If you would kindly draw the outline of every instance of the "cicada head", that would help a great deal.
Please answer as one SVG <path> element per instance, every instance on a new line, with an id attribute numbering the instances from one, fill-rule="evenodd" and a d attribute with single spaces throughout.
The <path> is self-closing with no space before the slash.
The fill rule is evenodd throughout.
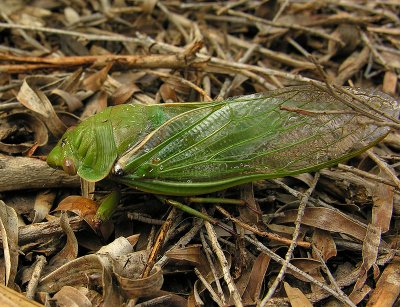
<path id="1" fill-rule="evenodd" d="M 65 132 L 63 136 L 53 150 L 49 154 L 47 158 L 48 165 L 54 168 L 62 169 L 71 176 L 76 174 L 88 181 L 95 182 L 103 179 L 108 175 L 117 156 L 112 128 L 107 118 L 95 117 L 93 119 L 89 119 L 76 127 Z"/>
<path id="2" fill-rule="evenodd" d="M 73 132 L 74 128 L 70 128 L 63 136 L 58 143 L 49 154 L 47 157 L 47 161 L 48 165 L 54 168 L 59 169 L 63 169 L 67 174 L 72 175 L 77 175 L 77 167 L 79 163 L 80 159 L 78 159 L 75 156 L 76 149 L 72 142 L 73 138 Z"/>

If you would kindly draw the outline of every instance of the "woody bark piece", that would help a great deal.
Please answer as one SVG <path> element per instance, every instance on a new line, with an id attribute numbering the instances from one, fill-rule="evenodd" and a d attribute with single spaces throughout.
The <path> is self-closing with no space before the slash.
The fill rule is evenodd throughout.
<path id="1" fill-rule="evenodd" d="M 60 187 L 79 187 L 80 183 L 79 178 L 75 176 L 69 176 L 61 171 L 56 171 L 48 166 L 46 162 L 38 159 L 25 157 L 15 157 L 0 155 L 0 192 L 15 190 L 28 189 Z"/>

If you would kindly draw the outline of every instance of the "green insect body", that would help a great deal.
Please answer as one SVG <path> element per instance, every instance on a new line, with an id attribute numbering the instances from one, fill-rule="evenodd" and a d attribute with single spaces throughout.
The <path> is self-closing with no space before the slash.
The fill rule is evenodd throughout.
<path id="1" fill-rule="evenodd" d="M 72 174 L 76 172 L 85 180 L 98 181 L 106 177 L 143 191 L 167 195 L 194 195 L 212 192 L 255 180 L 282 177 L 312 171 L 331 166 L 365 151 L 386 136 L 390 128 L 376 123 L 399 117 L 399 108 L 397 102 L 389 96 L 382 93 L 357 89 L 347 89 L 352 95 L 340 92 L 333 96 L 328 91 L 309 85 L 280 89 L 263 94 L 257 94 L 232 98 L 224 101 L 204 104 L 199 103 L 147 105 L 134 104 L 111 107 L 83 122 L 73 130 L 67 131 L 48 157 L 49 166 L 61 168 Z"/>

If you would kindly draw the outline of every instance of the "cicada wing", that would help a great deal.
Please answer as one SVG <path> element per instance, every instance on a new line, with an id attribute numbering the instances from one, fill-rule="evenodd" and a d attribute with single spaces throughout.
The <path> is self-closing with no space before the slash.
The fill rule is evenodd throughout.
<path id="1" fill-rule="evenodd" d="M 267 93 L 239 97 L 184 113 L 172 119 L 153 132 L 144 142 L 128 155 L 120 158 L 129 179 L 139 181 L 151 180 L 187 183 L 203 183 L 229 180 L 233 178 L 254 178 L 258 175 L 262 178 L 275 178 L 321 168 L 334 164 L 355 154 L 372 145 L 387 134 L 389 128 L 373 124 L 367 116 L 358 111 L 372 112 L 370 107 L 378 108 L 383 112 L 393 116 L 398 116 L 397 102 L 385 95 L 353 90 L 352 93 L 358 96 L 366 105 L 361 104 L 347 95 L 341 94 L 339 100 L 328 93 L 313 86 L 297 86 Z M 356 111 L 348 105 L 352 103 L 357 105 Z M 349 103 L 343 103 L 342 99 Z"/>

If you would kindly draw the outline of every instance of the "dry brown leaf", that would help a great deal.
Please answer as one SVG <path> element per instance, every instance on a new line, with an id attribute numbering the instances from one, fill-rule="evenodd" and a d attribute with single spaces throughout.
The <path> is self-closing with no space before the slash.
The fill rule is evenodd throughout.
<path id="1" fill-rule="evenodd" d="M 72 260 L 75 260 L 78 254 L 78 243 L 74 233 L 69 223 L 68 215 L 65 213 L 60 216 L 60 224 L 63 230 L 66 235 L 67 239 L 66 243 L 62 250 L 57 253 L 49 262 L 47 267 L 45 269 L 46 272 L 51 272 Z"/>
<path id="2" fill-rule="evenodd" d="M 158 1 L 159 0 L 147 0 L 149 1 L 144 1 L 141 5 L 141 6 L 143 13 L 147 14 L 151 14 L 153 12 L 154 8 Z"/>
<path id="3" fill-rule="evenodd" d="M 155 299 L 150 299 L 140 304 L 137 304 L 136 307 L 161 306 L 168 306 L 181 307 L 185 307 L 189 306 L 187 300 L 181 296 L 177 295 L 178 294 L 171 293 L 164 291 L 159 291 L 154 295 L 158 295 L 160 296 L 153 298 Z"/>
<path id="4" fill-rule="evenodd" d="M 349 54 L 349 53 L 354 51 L 361 41 L 358 27 L 354 24 L 340 23 L 331 35 L 341 40 L 342 44 L 336 41 L 330 40 L 328 43 L 328 51 L 331 57 L 336 54 L 343 55 Z"/>
<path id="5" fill-rule="evenodd" d="M 349 295 L 349 299 L 355 304 L 358 305 L 372 290 L 372 288 L 370 286 L 366 285 L 365 284 L 362 288 L 356 291 L 354 291 Z"/>
<path id="6" fill-rule="evenodd" d="M 386 233 L 390 228 L 390 224 L 392 216 L 393 211 L 394 193 L 394 187 L 381 183 L 376 183 L 372 189 L 373 206 L 372 211 L 372 224 L 376 226 L 381 228 L 381 233 Z M 386 177 L 382 171 L 380 176 Z"/>
<path id="7" fill-rule="evenodd" d="M 117 88 L 112 94 L 110 98 L 112 106 L 113 105 L 117 105 L 122 104 L 126 102 L 131 98 L 134 93 L 141 92 L 141 89 L 137 86 L 135 82 L 131 82 L 124 84 Z"/>
<path id="8" fill-rule="evenodd" d="M 120 256 L 128 254 L 132 252 L 133 246 L 129 240 L 127 238 L 123 237 L 119 237 L 112 242 L 98 250 L 96 254 L 108 254 L 112 258 L 114 259 Z"/>
<path id="9" fill-rule="evenodd" d="M 136 276 L 140 276 L 147 262 L 150 250 L 141 250 L 139 251 L 120 256 L 113 259 L 113 271 L 118 273 L 123 271 L 124 276 L 129 276 L 131 277 Z"/>
<path id="10" fill-rule="evenodd" d="M 204 303 L 200 296 L 201 290 L 199 289 L 203 289 L 202 284 L 198 279 L 194 284 L 193 290 L 192 291 L 188 299 L 188 307 L 191 307 L 204 306 Z"/>
<path id="11" fill-rule="evenodd" d="M 351 218 L 338 210 L 319 207 L 321 208 L 306 208 L 302 220 L 302 224 L 314 227 L 333 232 L 337 232 L 347 234 L 361 241 L 363 241 L 365 237 L 367 229 L 366 225 L 356 220 Z M 289 210 L 284 212 L 284 217 L 277 217 L 275 220 L 276 223 L 291 223 L 295 221 L 297 214 L 297 210 Z"/>
<path id="12" fill-rule="evenodd" d="M 59 118 L 56 114 L 51 103 L 44 93 L 37 89 L 33 89 L 30 85 L 30 83 L 35 84 L 35 77 L 27 77 L 24 81 L 17 95 L 17 99 L 26 107 L 39 115 L 43 121 L 47 126 L 53 135 L 58 138 L 62 136 L 66 129 L 66 127 Z"/>
<path id="13" fill-rule="evenodd" d="M 240 186 L 240 199 L 245 202 L 246 206 L 239 206 L 238 209 L 240 216 L 240 218 L 242 221 L 251 225 L 255 225 L 260 222 L 261 218 L 262 218 L 260 214 L 257 213 L 262 211 L 261 210 L 254 196 L 253 185 L 252 183 L 248 183 Z"/>
<path id="14" fill-rule="evenodd" d="M 61 89 L 56 89 L 52 91 L 52 94 L 55 95 L 59 96 L 65 103 L 67 105 L 68 109 L 69 112 L 73 112 L 83 107 L 83 105 L 81 99 L 77 96 L 70 92 L 65 91 Z"/>
<path id="15" fill-rule="evenodd" d="M 108 95 L 105 91 L 100 91 L 94 95 L 86 105 L 85 109 L 81 115 L 81 119 L 83 120 L 103 110 L 107 107 L 107 99 Z"/>
<path id="16" fill-rule="evenodd" d="M 321 267 L 322 265 L 320 261 L 310 258 L 294 258 L 289 262 L 301 270 L 308 273 L 313 271 Z M 292 270 L 288 269 L 287 273 L 288 273 L 296 277 L 297 279 L 308 282 L 308 280 L 303 277 L 299 274 Z"/>
<path id="17" fill-rule="evenodd" d="M 397 74 L 392 71 L 386 71 L 384 76 L 382 90 L 387 93 L 394 96 L 396 93 L 397 86 L 398 82 Z"/>
<path id="18" fill-rule="evenodd" d="M 88 277 L 95 275 L 101 276 L 103 272 L 103 268 L 104 266 L 100 259 L 98 255 L 88 255 L 76 259 L 67 263 L 62 266 L 41 279 L 38 287 L 38 291 L 42 291 L 50 293 L 54 293 L 59 291 L 62 287 L 67 286 L 88 286 Z"/>
<path id="19" fill-rule="evenodd" d="M 268 269 L 271 258 L 267 255 L 263 253 L 260 253 L 254 262 L 252 268 L 247 286 L 243 295 L 243 299 L 244 303 L 249 304 L 254 304 L 259 301 L 263 283 L 267 269 Z"/>
<path id="20" fill-rule="evenodd" d="M 43 305 L 38 303 L 32 300 L 27 299 L 23 294 L 19 293 L 16 291 L 1 284 L 0 285 L 0 306 L 9 307 L 36 307 L 45 306 Z"/>
<path id="21" fill-rule="evenodd" d="M 49 212 L 51 208 L 56 197 L 56 193 L 55 192 L 50 190 L 45 190 L 47 191 L 42 191 L 37 194 L 35 198 L 34 205 L 34 217 L 32 223 L 35 223 L 42 222 Z"/>
<path id="22" fill-rule="evenodd" d="M 106 81 L 108 73 L 112 66 L 112 63 L 109 63 L 103 68 L 99 71 L 87 77 L 83 82 L 83 84 L 86 90 L 95 91 L 102 89 L 103 83 Z"/>
<path id="23" fill-rule="evenodd" d="M 383 272 L 380 277 L 376 285 L 376 287 L 373 291 L 366 306 L 368 307 L 377 306 L 385 306 L 389 307 L 394 305 L 400 293 L 400 274 L 399 267 L 400 263 L 398 261 L 394 261 L 394 262 L 388 265 Z"/>
<path id="24" fill-rule="evenodd" d="M 80 79 L 83 73 L 83 70 L 81 66 L 66 78 L 64 79 L 58 88 L 59 89 L 65 92 L 72 93 L 70 94 L 75 93 L 79 89 L 81 84 Z"/>
<path id="25" fill-rule="evenodd" d="M 312 241 L 317 249 L 319 250 L 324 261 L 326 261 L 333 257 L 337 255 L 337 251 L 335 242 L 334 241 L 330 232 L 317 228 L 316 228 L 313 233 L 312 237 Z M 317 259 L 319 258 L 315 257 L 313 258 Z"/>
<path id="26" fill-rule="evenodd" d="M 354 287 L 353 291 L 357 291 L 363 287 L 367 277 L 368 270 L 375 264 L 378 254 L 379 247 L 381 239 L 381 232 L 380 227 L 374 226 L 376 225 L 369 224 L 367 228 L 367 232 L 365 238 L 363 242 L 363 247 L 362 252 L 363 260 L 362 264 L 360 268 L 360 276 L 357 281 Z"/>
<path id="27" fill-rule="evenodd" d="M 178 99 L 177 94 L 175 90 L 171 85 L 167 83 L 163 83 L 160 87 L 159 92 L 164 102 L 174 102 L 178 101 Z"/>
<path id="28" fill-rule="evenodd" d="M 178 74 L 172 75 L 170 76 L 172 77 L 164 76 L 160 78 L 169 86 L 169 90 L 170 90 L 177 94 L 182 95 L 188 95 L 191 90 L 191 89 L 187 84 L 181 83 L 183 82 L 179 80 L 180 76 L 180 74 L 176 73 Z M 189 54 L 191 51 L 192 50 L 188 50 Z M 179 78 L 174 78 L 174 76 L 176 76 Z M 177 101 L 179 100 L 175 100 L 173 101 Z"/>
<path id="29" fill-rule="evenodd" d="M 48 132 L 46 127 L 40 119 L 33 115 L 26 112 L 17 112 L 6 116 L 0 120 L 0 151 L 10 154 L 21 153 L 25 153 L 34 146 L 41 146 L 47 144 L 48 138 Z"/>
<path id="30" fill-rule="evenodd" d="M 394 69 L 399 69 L 400 67 L 400 58 L 398 54 L 390 52 L 386 52 L 384 51 L 380 53 L 380 54 L 389 67 L 393 68 Z"/>
<path id="31" fill-rule="evenodd" d="M 367 63 L 370 52 L 369 48 L 368 47 L 364 47 L 361 52 L 357 51 L 356 51 L 347 58 L 342 64 L 339 68 L 338 74 L 335 78 L 334 83 L 337 85 L 342 85 L 355 74 L 360 71 L 361 67 L 362 67 Z"/>
<path id="32" fill-rule="evenodd" d="M 3 246 L 5 265 L 4 269 L 5 271 L 5 280 L 3 281 L 5 285 L 10 287 L 14 287 L 14 279 L 15 279 L 18 267 L 19 252 L 18 239 L 19 232 L 18 223 L 18 218 L 16 213 L 14 209 L 8 206 L 2 201 L 0 199 L 0 229 Z"/>
<path id="33" fill-rule="evenodd" d="M 284 287 L 289 300 L 292 307 L 310 307 L 314 306 L 311 303 L 303 293 L 297 288 L 292 287 L 286 282 L 284 282 Z"/>
<path id="34" fill-rule="evenodd" d="M 183 261 L 188 262 L 196 266 L 197 266 L 203 261 L 204 255 L 201 254 L 202 245 L 198 244 L 194 244 L 196 245 L 191 245 L 181 248 L 177 248 L 167 251 L 165 254 L 168 258 L 180 261 Z"/>
<path id="35" fill-rule="evenodd" d="M 58 205 L 55 211 L 68 211 L 72 212 L 76 214 L 86 221 L 93 231 L 97 231 L 97 226 L 94 220 L 95 215 L 99 206 L 98 203 L 93 200 L 80 196 L 71 195 L 62 200 Z"/>
<path id="36" fill-rule="evenodd" d="M 66 7 L 64 10 L 64 15 L 66 20 L 69 25 L 79 22 L 80 18 L 80 17 L 77 11 L 70 7 Z"/>
<path id="37" fill-rule="evenodd" d="M 125 292 L 126 297 L 130 298 L 147 297 L 152 296 L 159 290 L 160 290 L 164 280 L 161 268 L 159 266 L 155 266 L 148 277 L 143 278 L 135 276 L 136 277 L 124 277 L 126 276 L 125 272 L 114 273 L 118 281 L 121 288 Z"/>
<path id="38" fill-rule="evenodd" d="M 88 307 L 92 307 L 92 303 L 91 302 L 79 289 L 69 286 L 65 286 L 53 296 L 53 298 L 57 303 L 58 306 L 65 307 L 71 306 Z"/>

